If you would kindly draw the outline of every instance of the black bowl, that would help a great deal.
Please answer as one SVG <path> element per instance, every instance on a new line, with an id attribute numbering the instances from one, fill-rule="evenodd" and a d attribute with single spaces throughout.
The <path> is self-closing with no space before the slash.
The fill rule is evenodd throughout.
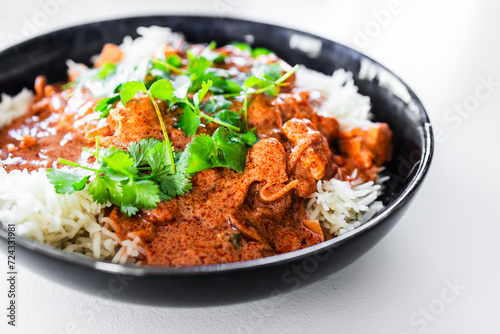
<path id="1" fill-rule="evenodd" d="M 19 236 L 16 237 L 18 257 L 24 266 L 65 285 L 103 297 L 146 304 L 196 306 L 225 304 L 259 299 L 295 290 L 327 276 L 347 266 L 369 250 L 386 235 L 403 215 L 423 181 L 430 164 L 433 151 L 433 137 L 430 123 L 422 104 L 411 90 L 396 76 L 375 61 L 356 51 L 332 41 L 291 29 L 265 24 L 232 19 L 222 19 L 211 17 L 175 16 L 155 16 L 130 18 L 87 24 L 57 31 L 29 40 L 0 53 L 0 92 L 15 94 L 24 87 L 32 87 L 35 77 L 44 73 L 50 82 L 66 80 L 66 59 L 87 63 L 90 56 L 98 53 L 105 42 L 120 43 L 125 35 L 137 36 L 136 27 L 155 25 L 164 26 L 183 33 L 189 42 L 208 42 L 215 40 L 219 45 L 235 41 L 250 41 L 254 45 L 271 49 L 290 64 L 303 64 L 310 68 L 329 74 L 340 67 L 353 72 L 355 81 L 361 93 L 370 97 L 377 121 L 387 122 L 395 134 L 393 157 L 385 171 L 391 178 L 383 195 L 384 209 L 368 222 L 357 229 L 315 246 L 285 254 L 245 262 L 186 268 L 141 267 L 108 263 L 73 254 L 68 254 L 59 250 Z M 0 228 L 1 249 L 6 249 L 7 230 Z"/>

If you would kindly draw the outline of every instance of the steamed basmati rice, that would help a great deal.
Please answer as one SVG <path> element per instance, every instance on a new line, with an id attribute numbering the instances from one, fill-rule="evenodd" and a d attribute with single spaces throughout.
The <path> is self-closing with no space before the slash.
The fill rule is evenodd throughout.
<path id="1" fill-rule="evenodd" d="M 312 219 L 318 219 L 324 228 L 334 235 L 339 235 L 352 230 L 370 219 L 376 213 L 382 209 L 383 205 L 381 201 L 376 200 L 381 191 L 382 185 L 377 184 L 372 181 L 353 186 L 352 182 L 338 180 L 333 178 L 326 181 L 317 181 L 317 192 L 310 196 L 306 208 L 307 212 Z"/>
<path id="2" fill-rule="evenodd" d="M 32 92 L 25 88 L 16 95 L 12 97 L 6 94 L 2 94 L 2 97 L 0 105 L 0 129 L 9 125 L 16 119 L 26 114 L 28 110 L 30 104 L 34 96 Z"/>
<path id="3" fill-rule="evenodd" d="M 117 236 L 111 231 L 109 218 L 103 218 L 103 209 L 111 204 L 103 205 L 93 202 L 91 196 L 85 191 L 81 191 L 70 194 L 57 194 L 53 185 L 49 182 L 43 169 L 29 173 L 25 171 L 14 170 L 8 173 L 0 167 L 0 220 L 4 225 L 16 224 L 16 229 L 18 234 L 61 249 L 67 252 L 81 253 L 97 259 L 105 259 L 123 263 L 132 255 L 130 260 L 138 255 L 137 242 L 130 241 L 121 243 Z"/>
<path id="4" fill-rule="evenodd" d="M 383 178 L 377 184 L 370 182 L 360 184 L 356 180 L 356 175 L 352 176 L 353 181 L 341 181 L 333 178 L 328 181 L 317 181 L 317 192 L 310 196 L 305 210 L 311 218 L 319 220 L 322 226 L 334 235 L 340 235 L 357 227 L 367 221 L 383 208 L 382 202 L 375 201 L 381 190 Z M 319 113 L 333 116 L 338 120 L 341 130 L 355 127 L 371 126 L 371 105 L 369 97 L 359 94 L 358 89 L 354 82 L 352 73 L 339 68 L 330 76 L 308 69 L 304 66 L 300 66 L 296 73 L 296 86 L 319 91 L 326 99 L 320 108 Z"/>
<path id="5" fill-rule="evenodd" d="M 372 123 L 370 120 L 372 116 L 370 112 L 371 107 L 370 98 L 362 95 L 358 93 L 358 87 L 354 84 L 353 75 L 352 73 L 343 69 L 338 69 L 330 76 L 309 69 L 304 66 L 300 66 L 296 73 L 296 85 L 303 88 L 320 91 L 325 96 L 326 100 L 320 108 L 319 112 L 325 115 L 336 117 L 342 130 L 351 127 L 357 127 L 368 126 Z"/>

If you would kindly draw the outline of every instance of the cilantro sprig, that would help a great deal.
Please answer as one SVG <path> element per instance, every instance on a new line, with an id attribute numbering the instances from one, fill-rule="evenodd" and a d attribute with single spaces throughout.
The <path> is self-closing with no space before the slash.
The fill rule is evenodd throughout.
<path id="1" fill-rule="evenodd" d="M 110 75 L 115 73 L 117 68 L 116 64 L 112 63 L 104 63 L 100 68 L 99 72 L 93 76 L 93 79 L 98 80 L 103 80 L 107 78 Z"/>
<path id="2" fill-rule="evenodd" d="M 150 61 L 152 65 L 152 68 L 161 70 L 165 72 L 170 71 L 179 74 L 187 75 L 188 73 L 187 71 L 180 69 L 182 62 L 178 56 L 170 56 L 167 60 L 157 59 L 153 59 Z"/>
<path id="3" fill-rule="evenodd" d="M 147 94 L 153 105 L 161 126 L 164 137 L 167 143 L 166 148 L 169 160 L 171 166 L 172 174 L 175 174 L 175 167 L 174 158 L 171 141 L 170 140 L 158 105 L 155 99 L 156 98 L 164 100 L 173 95 L 174 89 L 170 81 L 164 79 L 154 82 L 148 90 L 142 82 L 133 81 L 125 83 L 122 87 L 120 94 L 121 102 L 125 107 L 129 101 L 134 98 L 135 95 L 140 92 Z"/>
<path id="4" fill-rule="evenodd" d="M 209 80 L 208 82 L 203 82 L 202 87 L 193 97 L 193 104 L 186 97 L 177 101 L 185 104 L 184 109 L 184 113 L 180 116 L 180 120 L 179 125 L 184 131 L 187 136 L 191 136 L 195 135 L 198 128 L 201 123 L 201 118 L 205 118 L 209 121 L 216 123 L 229 129 L 235 131 L 240 131 L 240 128 L 219 118 L 215 118 L 204 113 L 200 109 L 200 104 L 203 99 L 212 85 L 212 81 Z"/>
<path id="5" fill-rule="evenodd" d="M 255 144 L 258 140 L 254 130 L 242 134 L 236 133 L 225 127 L 219 127 L 212 136 L 206 134 L 202 134 L 193 138 L 192 142 L 188 145 L 183 153 L 187 162 L 186 173 L 193 173 L 216 167 L 227 167 L 235 170 L 239 172 L 244 172 L 246 161 L 246 155 L 248 148 Z"/>
<path id="6" fill-rule="evenodd" d="M 271 80 L 265 76 L 259 77 L 254 75 L 247 78 L 243 84 L 242 90 L 240 93 L 226 94 L 222 95 L 225 97 L 232 97 L 243 96 L 243 111 L 245 122 L 248 125 L 248 114 L 249 96 L 254 95 L 261 94 L 265 92 L 270 92 L 272 96 L 276 96 L 278 92 L 278 88 L 299 68 L 299 65 L 295 65 L 295 66 L 276 80 Z M 259 89 L 254 89 L 255 86 Z"/>
<path id="7" fill-rule="evenodd" d="M 173 174 L 169 160 L 166 155 L 168 142 L 154 139 L 144 139 L 137 143 L 131 143 L 125 151 L 114 147 L 100 149 L 97 141 L 95 152 L 90 152 L 96 157 L 96 163 L 94 167 L 83 166 L 77 163 L 63 159 L 59 159 L 60 163 L 82 170 L 86 170 L 89 175 L 81 175 L 73 172 L 56 169 L 49 169 L 47 175 L 50 182 L 54 185 L 57 192 L 63 194 L 82 190 L 86 188 L 94 201 L 101 204 L 110 203 L 120 206 L 122 213 L 127 216 L 135 215 L 140 209 L 151 209 L 156 207 L 158 202 L 177 196 L 184 196 L 191 188 L 190 175 L 186 170 L 187 166 L 185 158 L 181 158 L 180 154 L 175 153 L 175 162 L 177 166 L 177 173 Z"/>
<path id="8" fill-rule="evenodd" d="M 92 168 L 61 159 L 61 163 L 80 169 L 88 170 L 89 176 L 58 170 L 49 170 L 49 178 L 58 192 L 69 193 L 87 188 L 95 200 L 100 203 L 110 202 L 121 207 L 124 214 L 131 215 L 142 209 L 155 207 L 159 201 L 186 194 L 191 188 L 190 178 L 193 173 L 216 167 L 225 167 L 244 173 L 247 150 L 258 141 L 255 129 L 248 131 L 248 108 L 255 95 L 265 93 L 275 97 L 286 80 L 297 70 L 298 65 L 285 73 L 279 63 L 261 64 L 247 77 L 236 77 L 228 71 L 213 65 L 226 60 L 215 50 L 216 44 L 212 43 L 199 54 L 187 51 L 187 60 L 176 55 L 163 59 L 151 59 L 144 82 L 130 81 L 120 85 L 113 96 L 100 100 L 95 107 L 101 118 L 106 117 L 119 101 L 125 106 L 139 93 L 144 93 L 149 97 L 160 122 L 165 140 L 161 142 L 153 139 L 133 143 L 125 150 L 110 148 L 99 151 L 98 141 L 95 155 L 98 167 Z M 173 149 L 158 105 L 157 100 L 167 101 L 169 109 L 176 105 L 183 110 L 177 125 L 192 139 L 182 153 L 176 153 Z M 203 118 L 206 123 L 214 122 L 219 125 L 212 135 L 204 134 L 196 135 Z M 249 52 L 255 57 L 272 52 L 263 48 L 252 48 L 244 43 L 236 46 Z M 116 69 L 105 64 L 94 80 L 104 79 Z M 239 98 L 243 106 L 239 112 L 229 110 L 234 98 Z"/>
<path id="9" fill-rule="evenodd" d="M 253 48 L 248 44 L 247 43 L 243 43 L 234 42 L 229 44 L 232 45 L 236 47 L 242 51 L 251 53 L 252 57 L 256 58 L 261 55 L 267 55 L 273 53 L 272 51 L 266 48 L 261 47 Z"/>

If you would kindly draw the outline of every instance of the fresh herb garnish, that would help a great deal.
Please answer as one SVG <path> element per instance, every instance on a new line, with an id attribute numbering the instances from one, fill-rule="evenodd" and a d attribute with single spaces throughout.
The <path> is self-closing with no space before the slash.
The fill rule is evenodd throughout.
<path id="1" fill-rule="evenodd" d="M 155 139 L 144 139 L 137 143 L 131 143 L 126 151 L 112 147 L 105 149 L 99 149 L 98 140 L 96 144 L 97 148 L 93 154 L 96 158 L 96 166 L 91 168 L 63 159 L 59 159 L 59 163 L 90 171 L 92 175 L 81 176 L 74 173 L 50 168 L 47 173 L 49 181 L 55 185 L 57 193 L 71 193 L 75 191 L 82 190 L 86 187 L 95 202 L 102 204 L 109 202 L 121 207 L 121 212 L 125 215 L 130 216 L 138 212 L 138 210 L 155 208 L 161 200 L 170 199 L 175 196 L 185 195 L 191 188 L 190 176 L 186 171 L 187 164 L 180 159 L 180 155 L 175 153 L 175 162 L 177 166 L 177 172 L 174 176 L 167 156 L 166 141 L 159 141 Z"/>
<path id="2" fill-rule="evenodd" d="M 218 167 L 226 167 L 231 168 L 239 172 L 244 172 L 246 160 L 246 153 L 249 147 L 255 144 L 258 140 L 254 130 L 241 134 L 236 133 L 225 127 L 219 127 L 211 137 L 205 134 L 193 137 L 192 142 L 188 145 L 183 153 L 186 157 L 188 166 L 186 170 L 187 173 L 195 173 L 209 168 Z"/>
<path id="3" fill-rule="evenodd" d="M 150 61 L 152 65 L 152 68 L 161 70 L 165 72 L 171 71 L 171 72 L 179 74 L 188 74 L 188 72 L 179 68 L 182 66 L 182 60 L 177 56 L 170 56 L 166 61 L 161 59 L 154 59 Z"/>
<path id="4" fill-rule="evenodd" d="M 266 92 L 270 92 L 271 95 L 276 96 L 279 91 L 279 87 L 298 69 L 299 65 L 295 65 L 293 68 L 276 80 L 274 81 L 267 79 L 264 77 L 251 76 L 244 81 L 242 92 L 234 94 L 224 94 L 225 97 L 230 97 L 243 96 L 244 99 L 243 104 L 243 111 L 245 122 L 248 125 L 248 100 L 249 96 L 259 94 Z M 259 89 L 253 89 L 256 85 Z"/>
<path id="5" fill-rule="evenodd" d="M 144 139 L 137 143 L 131 143 L 125 151 L 113 147 L 100 150 L 97 137 L 95 155 L 97 167 L 89 168 L 60 158 L 60 163 L 88 171 L 87 175 L 52 169 L 47 174 L 59 193 L 67 193 L 87 189 L 96 202 L 119 205 L 123 213 L 130 216 L 142 209 L 155 208 L 158 202 L 186 194 L 191 188 L 190 178 L 193 173 L 216 167 L 225 167 L 244 173 L 247 152 L 258 140 L 255 129 L 248 131 L 248 107 L 252 101 L 252 96 L 263 93 L 276 96 L 284 82 L 295 72 L 298 66 L 285 73 L 279 63 L 262 64 L 246 78 L 236 77 L 228 71 L 213 65 L 225 61 L 226 55 L 215 52 L 216 45 L 214 41 L 199 54 L 187 51 L 187 60 L 173 54 L 165 59 L 154 59 L 150 61 L 144 82 L 131 81 L 120 84 L 115 91 L 115 95 L 99 101 L 95 108 L 101 118 L 107 117 L 110 111 L 120 100 L 124 107 L 139 93 L 147 94 L 159 119 L 165 140 Z M 183 152 L 176 153 L 169 138 L 157 100 L 165 101 L 170 109 L 176 105 L 183 110 L 177 125 L 192 139 Z M 116 71 L 116 64 L 105 64 L 93 78 L 101 81 Z M 264 48 L 251 48 L 248 44 L 241 43 L 234 45 L 256 57 L 272 52 Z M 207 134 L 196 135 L 203 118 L 207 124 L 211 122 L 219 125 L 211 136 Z M 238 113 L 229 109 L 235 97 L 240 98 L 244 105 Z M 235 235 L 233 245 L 238 248 L 240 243 Z"/>
<path id="6" fill-rule="evenodd" d="M 112 63 L 105 63 L 100 67 L 100 71 L 95 75 L 94 75 L 93 79 L 98 80 L 102 80 L 106 79 L 109 75 L 114 74 L 116 71 L 116 64 Z"/>
<path id="7" fill-rule="evenodd" d="M 117 94 L 113 96 L 108 98 L 101 99 L 97 104 L 95 108 L 95 111 L 99 113 L 99 118 L 103 118 L 107 117 L 110 111 L 114 108 L 116 104 L 120 99 L 120 96 L 121 95 Z"/>
<path id="8" fill-rule="evenodd" d="M 239 249 L 241 246 L 241 234 L 239 233 L 231 233 L 228 238 L 229 240 L 232 244 L 235 249 Z"/>
<path id="9" fill-rule="evenodd" d="M 172 146 L 158 105 L 155 98 L 166 100 L 170 98 L 174 93 L 174 89 L 170 81 L 163 79 L 152 84 L 149 91 L 143 83 L 134 81 L 125 83 L 122 87 L 120 94 L 121 101 L 124 106 L 138 93 L 141 92 L 147 94 L 153 105 L 160 123 L 165 140 L 167 143 L 166 147 L 171 167 L 172 174 L 175 174 L 175 167 Z"/>
<path id="10" fill-rule="evenodd" d="M 232 45 L 245 52 L 249 52 L 252 56 L 254 58 L 256 58 L 261 55 L 267 55 L 273 53 L 271 50 L 262 47 L 252 48 L 249 44 L 245 43 L 239 43 L 235 42 L 229 44 Z"/>

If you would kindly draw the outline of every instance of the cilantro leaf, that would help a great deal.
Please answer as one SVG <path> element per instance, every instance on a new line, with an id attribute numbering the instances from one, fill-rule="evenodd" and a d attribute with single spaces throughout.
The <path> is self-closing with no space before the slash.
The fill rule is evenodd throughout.
<path id="1" fill-rule="evenodd" d="M 166 146 L 172 143 L 151 138 L 143 139 L 138 143 L 131 143 L 126 151 L 113 147 L 97 151 L 93 154 L 98 160 L 95 165 L 97 169 L 83 166 L 67 160 L 59 159 L 61 163 L 77 168 L 87 169 L 94 172 L 94 178 L 87 184 L 91 176 L 80 176 L 73 173 L 57 170 L 49 170 L 48 175 L 49 180 L 55 185 L 57 193 L 71 193 L 77 190 L 82 190 L 86 187 L 93 200 L 98 203 L 104 204 L 108 202 L 121 207 L 121 213 L 130 216 L 142 209 L 150 209 L 156 207 L 158 202 L 177 196 L 185 195 L 192 187 L 190 181 L 191 175 L 186 172 L 187 164 L 187 159 L 174 154 L 179 167 L 178 172 L 173 175 Z"/>
<path id="2" fill-rule="evenodd" d="M 155 177 L 160 174 L 169 173 L 171 174 L 170 163 L 167 153 L 167 143 L 164 141 L 158 143 L 153 147 L 150 148 L 147 153 L 145 158 L 148 164 L 151 168 L 151 176 Z"/>
<path id="3" fill-rule="evenodd" d="M 256 128 L 253 129 L 245 133 L 240 135 L 240 137 L 241 141 L 247 145 L 252 146 L 258 141 L 258 138 L 256 134 Z"/>
<path id="4" fill-rule="evenodd" d="M 169 56 L 168 57 L 166 61 L 169 64 L 177 68 L 182 66 L 182 60 L 179 56 L 174 54 Z"/>
<path id="5" fill-rule="evenodd" d="M 251 52 L 252 50 L 251 46 L 249 44 L 245 43 L 242 43 L 234 42 L 229 44 L 232 45 L 236 47 L 242 51 L 244 51 Z"/>
<path id="6" fill-rule="evenodd" d="M 231 94 L 238 93 L 242 91 L 242 87 L 236 82 L 228 78 L 223 77 L 219 76 L 215 76 L 210 79 L 214 82 L 210 90 L 216 94 L 226 94 L 224 93 Z"/>
<path id="7" fill-rule="evenodd" d="M 229 108 L 232 104 L 232 102 L 228 100 L 222 95 L 213 95 L 205 105 L 204 110 L 210 114 L 214 113 L 220 109 L 225 109 Z"/>
<path id="8" fill-rule="evenodd" d="M 204 82 L 202 83 L 202 87 L 200 91 L 199 91 L 193 96 L 194 104 L 197 108 L 203 99 L 206 94 L 212 85 L 214 83 L 210 80 L 206 82 Z"/>
<path id="9" fill-rule="evenodd" d="M 123 185 L 123 196 L 122 201 L 128 204 L 126 206 L 132 206 L 140 209 L 145 208 L 155 208 L 160 200 L 158 193 L 159 189 L 158 185 L 154 182 L 150 180 L 142 180 L 134 181 L 133 179 L 129 179 L 128 182 Z"/>
<path id="10" fill-rule="evenodd" d="M 174 91 L 174 89 L 171 81 L 164 79 L 156 81 L 152 84 L 149 90 L 152 96 L 163 100 L 169 100 L 173 97 Z"/>
<path id="11" fill-rule="evenodd" d="M 224 166 L 231 168 L 239 172 L 244 172 L 245 165 L 246 161 L 246 155 L 247 149 L 244 143 L 228 129 L 224 127 L 219 127 L 214 133 L 212 137 L 215 144 L 217 148 L 221 153 L 224 158 L 225 164 Z"/>
<path id="12" fill-rule="evenodd" d="M 148 92 L 143 82 L 131 81 L 124 84 L 123 85 L 120 93 L 120 97 L 123 105 L 126 106 L 129 101 L 139 92 L 146 93 Z"/>
<path id="13" fill-rule="evenodd" d="M 279 79 L 283 74 L 283 70 L 280 63 L 276 62 L 277 63 L 265 64 L 263 67 L 263 76 L 264 78 L 274 82 L 275 81 Z"/>
<path id="14" fill-rule="evenodd" d="M 83 176 L 77 175 L 73 173 L 68 172 L 57 169 L 48 169 L 47 173 L 47 177 L 50 183 L 54 185 L 57 193 L 68 194 L 84 189 L 90 176 Z"/>
<path id="15" fill-rule="evenodd" d="M 107 203 L 108 201 L 116 205 L 126 205 L 123 203 L 121 203 L 122 195 L 123 191 L 120 183 L 112 180 L 109 178 L 98 175 L 88 184 L 88 191 L 92 196 L 93 201 L 98 203 L 103 204 Z"/>
<path id="16" fill-rule="evenodd" d="M 100 70 L 93 78 L 97 80 L 102 80 L 106 79 L 109 75 L 114 74 L 116 71 L 116 64 L 111 63 L 107 62 L 109 63 L 104 63 L 100 68 Z"/>
<path id="17" fill-rule="evenodd" d="M 252 76 L 251 76 L 245 80 L 244 85 L 246 88 L 250 88 L 256 86 L 260 87 L 260 88 L 269 86 L 274 85 L 274 82 L 262 77 Z"/>
<path id="18" fill-rule="evenodd" d="M 193 137 L 192 141 L 186 148 L 180 158 L 187 161 L 186 173 L 193 173 L 215 167 L 226 167 L 231 168 L 239 172 L 243 172 L 246 164 L 246 154 L 249 147 L 255 143 L 257 139 L 253 130 L 245 134 L 238 134 L 225 127 L 219 127 L 210 138 L 207 134 L 203 134 Z"/>
<path id="19" fill-rule="evenodd" d="M 107 117 L 111 109 L 113 109 L 118 101 L 120 100 L 120 96 L 121 95 L 117 94 L 113 96 L 108 98 L 102 99 L 98 102 L 95 108 L 95 111 L 99 113 L 99 118 L 103 118 Z"/>
<path id="20" fill-rule="evenodd" d="M 202 134 L 194 137 L 190 144 L 189 143 L 183 153 L 187 158 L 187 163 L 188 167 L 186 169 L 186 173 L 193 173 L 201 171 L 212 167 L 213 163 L 211 158 L 215 152 L 214 145 L 212 138 L 206 134 Z"/>
<path id="21" fill-rule="evenodd" d="M 180 115 L 180 120 L 178 124 L 179 127 L 183 129 L 183 130 L 187 136 L 194 136 L 196 133 L 198 128 L 201 123 L 201 116 L 192 109 L 189 105 L 185 105 L 183 109 L 184 111 L 182 115 Z"/>
<path id="22" fill-rule="evenodd" d="M 199 90 L 201 86 L 203 81 L 210 79 L 213 75 L 213 73 L 208 73 L 207 75 L 207 71 L 213 63 L 204 57 L 195 55 L 188 51 L 188 72 L 190 76 L 191 85 L 189 91 L 195 91 Z"/>
<path id="23" fill-rule="evenodd" d="M 241 119 L 239 114 L 233 111 L 229 110 L 225 109 L 227 110 L 222 110 L 214 114 L 213 117 L 221 121 L 235 126 L 241 129 L 244 128 L 244 124 L 242 120 Z"/>
<path id="24" fill-rule="evenodd" d="M 265 48 L 259 47 L 258 48 L 254 48 L 251 52 L 253 57 L 256 58 L 261 55 L 267 55 L 273 53 L 271 50 Z"/>
<path id="25" fill-rule="evenodd" d="M 192 187 L 190 180 L 190 175 L 186 173 L 176 173 L 175 175 L 167 174 L 155 179 L 155 180 L 160 182 L 160 188 L 168 197 L 180 196 L 184 196 Z"/>
<path id="26" fill-rule="evenodd" d="M 130 143 L 127 149 L 130 155 L 133 159 L 135 163 L 134 164 L 135 167 L 139 167 L 145 165 L 147 162 L 147 157 L 150 149 L 156 146 L 160 141 L 154 138 L 150 138 L 148 139 L 143 139 L 138 143 L 134 142 Z"/>
<path id="27" fill-rule="evenodd" d="M 105 163 L 110 172 L 111 172 L 120 179 L 128 177 L 136 172 L 134 159 L 126 152 L 121 150 L 116 152 L 106 157 L 102 157 L 102 159 Z"/>

